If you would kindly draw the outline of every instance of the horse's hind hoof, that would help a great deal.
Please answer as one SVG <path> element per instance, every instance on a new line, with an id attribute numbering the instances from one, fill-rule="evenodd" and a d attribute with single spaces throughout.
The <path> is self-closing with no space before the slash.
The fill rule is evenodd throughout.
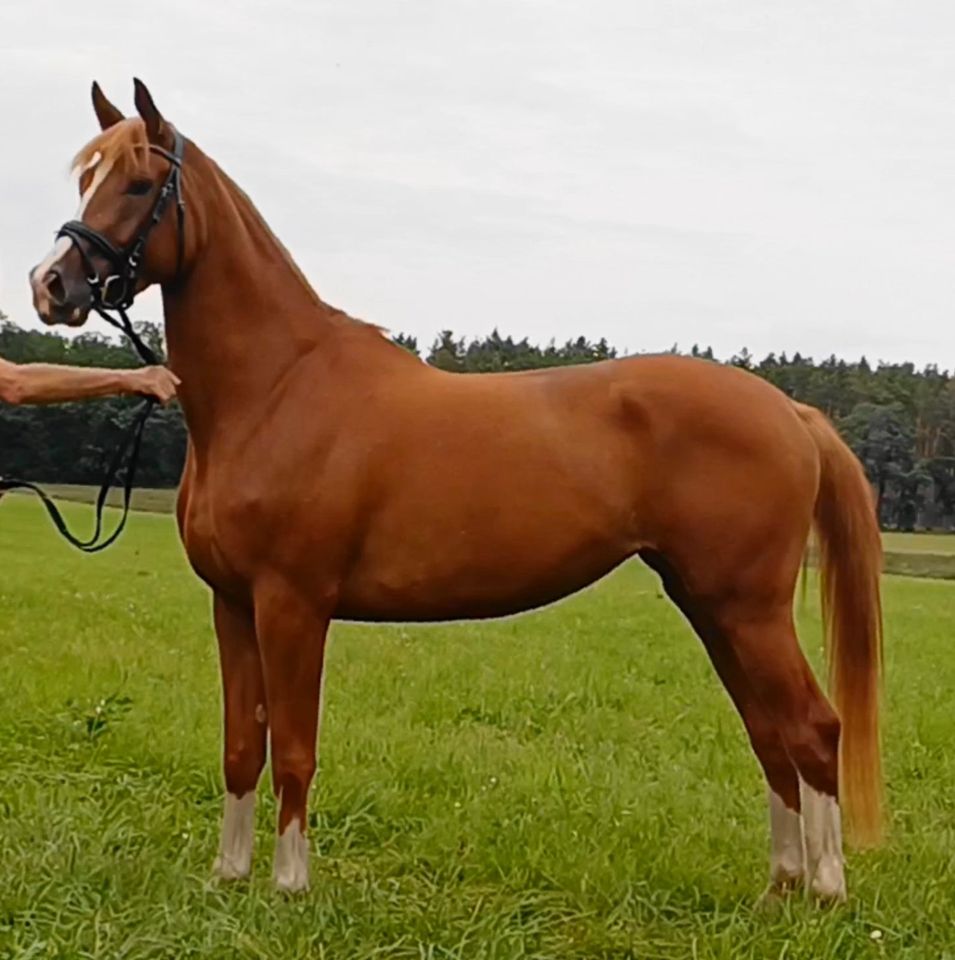
<path id="1" fill-rule="evenodd" d="M 832 906 L 845 903 L 847 898 L 846 885 L 843 864 L 839 858 L 823 858 L 817 866 L 809 886 L 809 892 L 812 899 L 822 906 Z"/>
<path id="2" fill-rule="evenodd" d="M 847 902 L 847 892 L 844 884 L 841 886 L 829 886 L 818 884 L 814 881 L 810 888 L 810 896 L 817 905 L 821 907 L 834 907 L 842 905 Z"/>

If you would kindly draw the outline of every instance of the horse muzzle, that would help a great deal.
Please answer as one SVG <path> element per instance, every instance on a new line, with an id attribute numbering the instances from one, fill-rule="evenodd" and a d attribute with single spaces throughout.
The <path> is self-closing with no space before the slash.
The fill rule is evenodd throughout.
<path id="1" fill-rule="evenodd" d="M 54 263 L 41 263 L 30 272 L 30 282 L 34 307 L 39 318 L 47 325 L 65 324 L 71 326 L 82 326 L 87 319 L 91 304 L 91 291 L 86 277 L 68 260 L 68 251 Z"/>

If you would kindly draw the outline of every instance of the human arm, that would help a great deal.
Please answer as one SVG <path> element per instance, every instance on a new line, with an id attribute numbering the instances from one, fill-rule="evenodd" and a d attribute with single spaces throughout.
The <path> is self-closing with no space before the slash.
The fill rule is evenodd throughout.
<path id="1" fill-rule="evenodd" d="M 165 367 L 153 366 L 135 369 L 111 369 L 75 367 L 45 363 L 15 364 L 0 359 L 0 401 L 13 404 L 40 404 L 84 400 L 98 397 L 122 395 L 141 395 L 153 397 L 163 404 L 174 398 L 179 379 Z"/>

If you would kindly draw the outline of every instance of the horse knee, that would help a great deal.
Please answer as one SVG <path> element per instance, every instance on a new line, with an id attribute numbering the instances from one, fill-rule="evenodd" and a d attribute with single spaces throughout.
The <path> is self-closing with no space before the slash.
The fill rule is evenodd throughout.
<path id="1" fill-rule="evenodd" d="M 224 762 L 224 770 L 226 787 L 229 793 L 239 797 L 255 789 L 262 769 L 264 765 L 264 751 L 257 744 L 247 743 L 240 743 L 228 747 L 225 753 Z"/>
<path id="2" fill-rule="evenodd" d="M 303 802 L 316 769 L 316 759 L 314 751 L 301 750 L 287 751 L 277 751 L 273 749 L 272 767 L 273 771 L 273 782 L 275 793 L 285 801 L 298 802 L 299 798 Z"/>

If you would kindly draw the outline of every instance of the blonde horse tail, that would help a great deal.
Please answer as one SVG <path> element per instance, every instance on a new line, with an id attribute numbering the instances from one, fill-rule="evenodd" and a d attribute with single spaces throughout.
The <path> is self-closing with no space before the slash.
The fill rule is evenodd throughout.
<path id="1" fill-rule="evenodd" d="M 849 836 L 858 846 L 878 845 L 883 833 L 882 786 L 879 722 L 882 663 L 882 620 L 880 590 L 882 544 L 870 486 L 860 463 L 821 411 L 797 404 L 797 410 L 812 436 L 819 455 L 821 472 L 814 512 L 814 524 L 818 541 L 821 592 L 830 692 L 841 721 L 840 762 L 840 798 L 846 817 Z"/>

